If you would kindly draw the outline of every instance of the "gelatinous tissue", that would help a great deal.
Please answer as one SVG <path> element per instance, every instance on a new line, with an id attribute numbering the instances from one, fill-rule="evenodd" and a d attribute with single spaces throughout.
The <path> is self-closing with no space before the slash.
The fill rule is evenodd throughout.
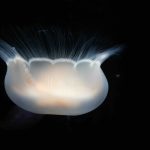
<path id="1" fill-rule="evenodd" d="M 71 115 L 74 116 L 84 114 L 89 112 L 100 106 L 105 99 L 108 93 L 108 83 L 106 78 L 101 68 L 101 64 L 110 56 L 116 52 L 119 48 L 114 48 L 110 49 L 98 54 L 94 57 L 88 58 L 84 58 L 79 60 L 75 60 L 68 58 L 59 58 L 55 59 L 43 58 L 33 58 L 33 57 L 28 60 L 24 59 L 15 49 L 4 41 L 0 41 L 1 46 L 0 49 L 0 55 L 2 59 L 6 62 L 7 66 L 7 71 L 4 83 L 6 92 L 9 98 L 18 106 L 28 111 L 39 114 Z"/>

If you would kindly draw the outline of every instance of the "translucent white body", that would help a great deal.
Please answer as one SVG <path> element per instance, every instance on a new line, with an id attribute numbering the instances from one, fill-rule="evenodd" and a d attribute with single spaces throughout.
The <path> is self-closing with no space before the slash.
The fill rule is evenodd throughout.
<path id="1" fill-rule="evenodd" d="M 7 62 L 7 71 L 5 79 L 5 88 L 7 93 L 9 97 L 15 104 L 24 109 L 31 112 L 41 114 L 71 115 L 79 115 L 84 114 L 93 110 L 99 106 L 103 102 L 107 95 L 108 91 L 108 83 L 106 78 L 103 72 L 100 67 L 100 61 L 96 60 L 84 59 L 76 62 L 69 59 L 57 59 L 53 60 L 49 59 L 41 58 L 32 59 L 28 62 L 19 56 L 17 56 Z"/>

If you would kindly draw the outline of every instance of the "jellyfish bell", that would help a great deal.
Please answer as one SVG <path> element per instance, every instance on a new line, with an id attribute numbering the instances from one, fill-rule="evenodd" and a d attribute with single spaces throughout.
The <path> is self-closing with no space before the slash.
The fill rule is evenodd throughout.
<path id="1" fill-rule="evenodd" d="M 28 111 L 39 114 L 71 115 L 73 116 L 77 115 L 81 115 L 89 112 L 100 106 L 105 99 L 107 95 L 108 91 L 108 83 L 106 78 L 101 68 L 100 67 L 103 61 L 107 59 L 113 52 L 107 51 L 98 55 L 93 59 L 83 59 L 76 61 L 69 59 L 60 58 L 60 59 L 35 58 L 32 58 L 28 61 L 23 58 L 14 50 L 13 54 L 11 58 L 8 54 L 1 50 L 1 57 L 6 61 L 7 67 L 7 71 L 5 79 L 5 89 L 7 94 L 12 101 L 18 106 Z"/>
<path id="2" fill-rule="evenodd" d="M 99 61 L 85 60 L 81 60 L 77 62 L 67 59 L 62 59 L 50 60 L 44 58 L 32 59 L 28 62 L 27 62 L 22 58 L 18 56 L 8 62 L 8 66 L 6 75 L 5 80 L 5 88 L 8 95 L 11 100 L 20 107 L 31 112 L 42 114 L 72 115 L 78 115 L 86 113 L 94 109 L 100 105 L 106 97 L 108 90 L 108 84 L 106 79 L 99 65 Z"/>

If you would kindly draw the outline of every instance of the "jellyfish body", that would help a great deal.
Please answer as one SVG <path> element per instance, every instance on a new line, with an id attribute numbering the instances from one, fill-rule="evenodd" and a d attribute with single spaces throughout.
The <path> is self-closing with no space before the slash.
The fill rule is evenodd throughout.
<path id="1" fill-rule="evenodd" d="M 101 68 L 100 67 L 103 61 L 109 57 L 113 53 L 109 51 L 97 55 L 94 59 L 82 59 L 78 61 L 74 61 L 71 59 L 53 59 L 55 60 L 44 58 L 32 58 L 28 61 L 22 58 L 15 50 L 11 59 L 8 55 L 1 51 L 1 57 L 6 61 L 7 67 L 7 71 L 5 79 L 5 89 L 7 94 L 12 101 L 18 106 L 28 111 L 39 114 L 44 114 L 67 115 L 72 115 L 72 116 L 84 114 L 89 112 L 100 106 L 105 99 L 107 95 L 108 91 L 108 83 L 106 78 Z"/>

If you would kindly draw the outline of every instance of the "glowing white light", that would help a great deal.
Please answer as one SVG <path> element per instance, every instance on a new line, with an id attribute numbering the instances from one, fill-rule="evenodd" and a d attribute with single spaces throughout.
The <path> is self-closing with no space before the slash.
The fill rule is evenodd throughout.
<path id="1" fill-rule="evenodd" d="M 78 61 L 74 61 L 70 59 L 55 59 L 53 60 L 45 58 L 33 58 L 28 61 L 24 59 L 13 49 L 14 53 L 13 57 L 11 57 L 3 51 L 0 51 L 1 57 L 6 61 L 7 65 L 7 71 L 5 79 L 5 88 L 7 93 L 9 97 L 15 104 L 24 109 L 31 112 L 41 114 L 46 114 L 69 115 L 79 115 L 84 114 L 93 110 L 99 106 L 103 102 L 107 95 L 108 91 L 108 83 L 106 78 L 103 72 L 100 67 L 101 63 L 113 53 L 111 51 L 107 51 L 97 55 L 94 59 L 82 59 Z"/>

